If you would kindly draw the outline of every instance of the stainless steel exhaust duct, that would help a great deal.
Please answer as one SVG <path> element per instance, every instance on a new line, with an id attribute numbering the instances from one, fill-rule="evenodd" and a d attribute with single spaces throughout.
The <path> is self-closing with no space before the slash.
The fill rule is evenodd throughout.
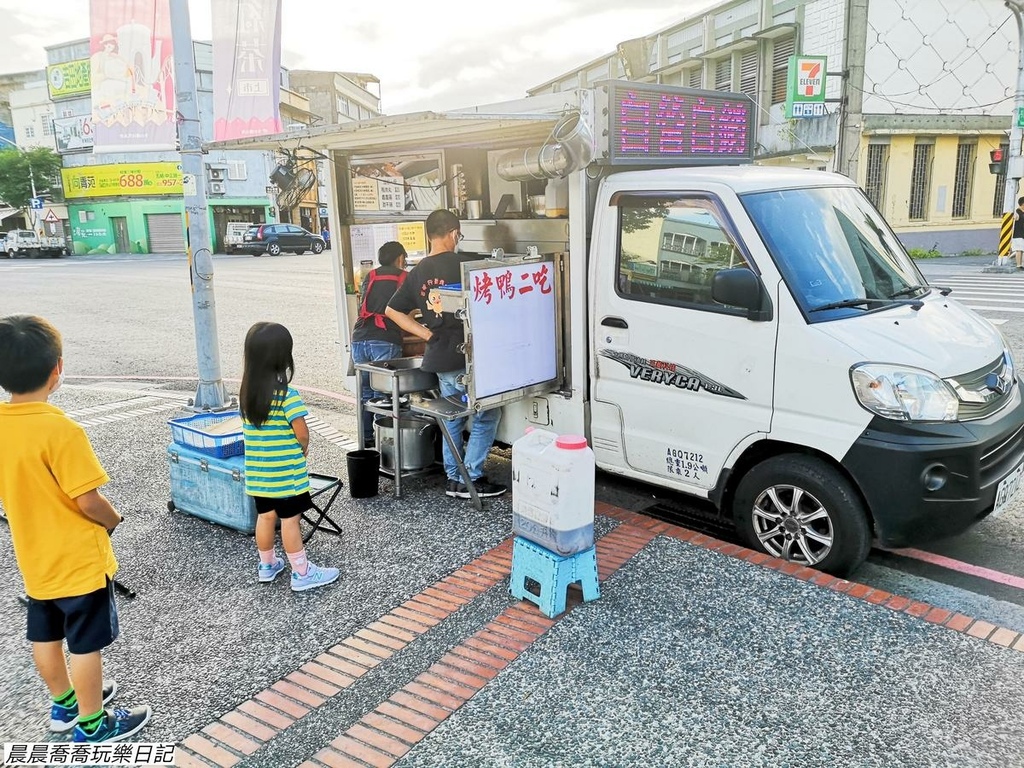
<path id="1" fill-rule="evenodd" d="M 578 112 L 573 112 L 563 117 L 552 130 L 553 143 L 549 142 L 540 147 L 533 147 L 522 150 L 513 150 L 498 158 L 495 171 L 501 178 L 511 181 L 527 181 L 531 179 L 541 179 L 562 178 L 590 163 L 593 153 L 593 141 L 591 133 Z"/>

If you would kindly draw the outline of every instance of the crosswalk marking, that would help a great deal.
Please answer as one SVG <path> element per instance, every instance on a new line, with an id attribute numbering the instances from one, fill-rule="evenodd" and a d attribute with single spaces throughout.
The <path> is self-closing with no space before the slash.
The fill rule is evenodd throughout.
<path id="1" fill-rule="evenodd" d="M 1007 315 L 1015 316 L 1024 312 L 1024 276 L 1016 274 L 1003 275 L 978 272 L 974 274 L 967 272 L 946 273 L 940 270 L 926 268 L 921 269 L 931 285 L 952 288 L 951 298 L 982 315 L 994 325 L 1002 325 L 1008 321 Z"/>

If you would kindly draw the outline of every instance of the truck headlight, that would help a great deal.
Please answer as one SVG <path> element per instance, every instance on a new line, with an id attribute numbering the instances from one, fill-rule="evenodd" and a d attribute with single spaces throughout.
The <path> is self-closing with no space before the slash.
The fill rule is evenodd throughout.
<path id="1" fill-rule="evenodd" d="M 925 370 L 882 364 L 866 363 L 854 367 L 851 371 L 851 383 L 859 402 L 868 410 L 884 418 L 900 421 L 957 421 L 959 400 L 949 386 L 935 375 Z"/>

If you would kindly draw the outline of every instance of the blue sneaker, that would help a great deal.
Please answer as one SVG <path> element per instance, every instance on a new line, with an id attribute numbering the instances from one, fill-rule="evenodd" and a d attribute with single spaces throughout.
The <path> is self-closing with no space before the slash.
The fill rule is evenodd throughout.
<path id="1" fill-rule="evenodd" d="M 265 564 L 261 562 L 258 567 L 258 581 L 264 583 L 274 581 L 279 574 L 284 570 L 285 566 L 284 560 L 278 556 L 274 564 Z"/>
<path id="2" fill-rule="evenodd" d="M 64 733 L 72 729 L 77 724 L 79 716 L 79 709 L 77 703 L 69 708 L 53 703 L 51 707 L 50 724 L 50 730 L 55 733 Z M 108 704 L 117 693 L 117 684 L 115 680 L 103 681 L 102 700 L 103 705 Z"/>
<path id="3" fill-rule="evenodd" d="M 337 580 L 340 574 L 339 568 L 321 567 L 310 563 L 307 572 L 305 576 L 301 576 L 296 572 L 292 570 L 291 579 L 291 587 L 292 591 L 304 591 L 327 585 Z"/>
<path id="4" fill-rule="evenodd" d="M 79 726 L 75 727 L 73 735 L 73 743 L 80 743 L 116 742 L 127 738 L 139 732 L 148 722 L 152 714 L 149 706 L 139 706 L 130 710 L 124 709 L 105 710 L 105 716 L 98 727 L 93 733 L 87 733 Z"/>

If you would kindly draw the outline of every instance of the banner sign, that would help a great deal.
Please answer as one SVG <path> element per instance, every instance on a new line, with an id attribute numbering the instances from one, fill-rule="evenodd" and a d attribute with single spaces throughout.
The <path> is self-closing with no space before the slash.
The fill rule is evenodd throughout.
<path id="1" fill-rule="evenodd" d="M 785 107 L 786 119 L 825 116 L 826 69 L 827 59 L 823 56 L 794 56 L 789 59 L 788 68 L 788 83 Z"/>
<path id="2" fill-rule="evenodd" d="M 212 0 L 214 116 L 214 139 L 218 141 L 276 133 L 282 130 L 280 116 L 281 0 Z"/>
<path id="3" fill-rule="evenodd" d="M 173 59 L 169 0 L 90 0 L 90 67 L 94 138 L 94 152 L 174 150 L 176 146 L 175 98 L 173 80 Z"/>
<path id="4" fill-rule="evenodd" d="M 131 163 L 65 168 L 61 170 L 65 199 L 124 196 L 183 195 L 183 183 L 180 163 L 170 162 L 151 162 L 147 163 Z"/>
<path id="5" fill-rule="evenodd" d="M 52 101 L 68 97 L 90 93 L 91 86 L 90 79 L 90 62 L 88 58 L 47 66 L 47 81 L 49 97 Z"/>
<path id="6" fill-rule="evenodd" d="M 93 147 L 93 136 L 92 119 L 90 115 L 81 115 L 63 118 L 55 118 L 53 122 L 57 148 L 59 153 L 71 152 L 84 149 L 89 149 Z"/>

